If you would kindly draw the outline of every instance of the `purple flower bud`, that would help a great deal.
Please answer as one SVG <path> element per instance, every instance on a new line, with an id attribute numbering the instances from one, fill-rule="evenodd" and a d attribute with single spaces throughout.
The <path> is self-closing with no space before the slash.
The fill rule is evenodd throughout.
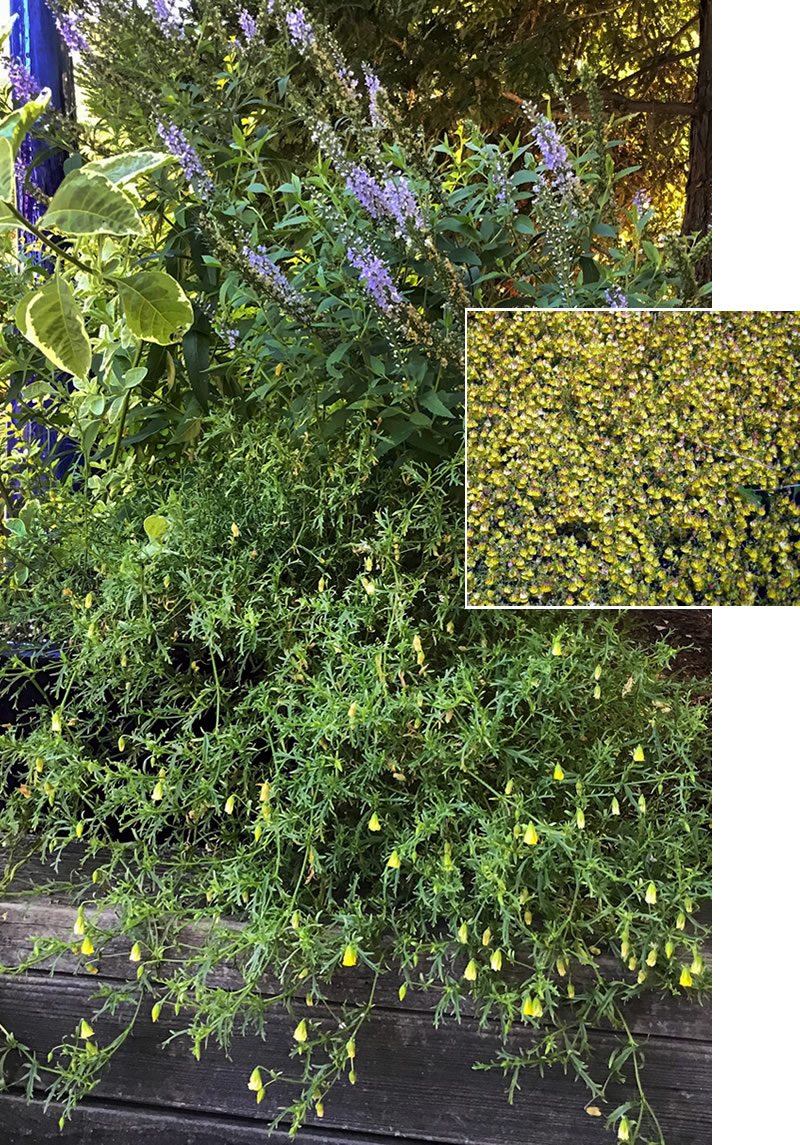
<path id="1" fill-rule="evenodd" d="M 298 7 L 288 12 L 286 18 L 287 29 L 292 44 L 302 52 L 307 52 L 315 44 L 315 37 L 313 29 L 303 9 Z"/>
<path id="2" fill-rule="evenodd" d="M 628 300 L 618 285 L 613 285 L 605 291 L 605 299 L 610 309 L 628 308 Z"/>
<path id="3" fill-rule="evenodd" d="M 386 126 L 385 121 L 379 110 L 377 101 L 379 96 L 382 92 L 382 88 L 379 80 L 368 68 L 364 67 L 365 85 L 367 90 L 369 101 L 369 112 L 371 121 L 373 126 L 380 129 Z"/>
<path id="4" fill-rule="evenodd" d="M 650 197 L 644 189 L 640 189 L 633 195 L 633 204 L 636 208 L 639 214 L 643 214 L 651 208 L 652 202 Z"/>

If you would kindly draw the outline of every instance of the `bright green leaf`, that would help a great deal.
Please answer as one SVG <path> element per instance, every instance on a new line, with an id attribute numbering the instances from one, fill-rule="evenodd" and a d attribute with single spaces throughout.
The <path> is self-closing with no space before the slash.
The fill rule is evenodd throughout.
<path id="1" fill-rule="evenodd" d="M 84 172 L 88 171 L 100 173 L 114 184 L 122 184 L 173 161 L 170 155 L 163 153 L 145 150 L 137 150 L 106 158 L 88 162 L 81 168 Z"/>
<path id="2" fill-rule="evenodd" d="M 165 272 L 157 271 L 142 271 L 123 279 L 116 279 L 124 313 L 129 328 L 136 337 L 163 345 L 167 345 L 179 340 L 192 325 L 193 313 L 191 304 L 178 282 Z"/>
<path id="3" fill-rule="evenodd" d="M 0 137 L 0 231 L 15 228 L 19 225 L 5 204 L 16 205 L 15 186 L 14 157 L 11 145 L 7 139 Z"/>
<path id="4" fill-rule="evenodd" d="M 165 517 L 161 515 L 150 515 L 144 520 L 143 525 L 145 532 L 152 542 L 159 544 L 163 543 L 163 539 L 170 526 L 169 520 Z"/>
<path id="5" fill-rule="evenodd" d="M 81 313 L 68 282 L 59 276 L 55 276 L 42 287 L 24 296 L 17 305 L 15 313 L 16 325 L 25 337 L 40 350 L 59 368 L 82 380 L 88 377 L 91 361 L 91 347 Z"/>
<path id="6" fill-rule="evenodd" d="M 101 234 L 125 235 L 129 234 L 144 235 L 144 229 L 132 200 L 103 174 L 83 167 L 70 173 L 59 186 L 40 225 L 45 228 L 59 231 L 68 235 Z"/>
<path id="7" fill-rule="evenodd" d="M 35 99 L 12 111 L 0 121 L 0 137 L 8 140 L 12 148 L 12 153 L 15 157 L 17 151 L 27 133 L 49 104 L 51 96 L 50 90 L 46 88 Z"/>

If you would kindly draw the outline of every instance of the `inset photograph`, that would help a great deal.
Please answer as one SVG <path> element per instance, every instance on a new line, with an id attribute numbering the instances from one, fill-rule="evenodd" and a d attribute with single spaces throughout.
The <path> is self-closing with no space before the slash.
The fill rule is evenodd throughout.
<path id="1" fill-rule="evenodd" d="M 467 322 L 466 409 L 467 607 L 789 605 L 800 603 L 800 314 L 789 312 L 471 310 Z"/>

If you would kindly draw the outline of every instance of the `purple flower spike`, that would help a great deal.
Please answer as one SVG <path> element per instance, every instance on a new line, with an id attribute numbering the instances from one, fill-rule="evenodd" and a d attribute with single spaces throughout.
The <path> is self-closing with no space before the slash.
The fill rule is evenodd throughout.
<path id="1" fill-rule="evenodd" d="M 384 313 L 390 314 L 395 306 L 402 306 L 403 300 L 392 280 L 387 266 L 375 253 L 366 246 L 362 249 L 347 248 L 347 258 L 350 263 L 359 273 L 359 279 L 367 293 Z"/>
<path id="2" fill-rule="evenodd" d="M 158 122 L 157 127 L 158 133 L 170 153 L 177 159 L 187 181 L 191 183 L 194 189 L 200 197 L 209 198 L 213 193 L 213 183 L 194 148 L 190 145 L 184 134 L 174 125 L 165 125 Z"/>
<path id="3" fill-rule="evenodd" d="M 19 105 L 24 104 L 36 98 L 42 89 L 40 85 L 21 61 L 15 57 L 11 57 L 8 62 L 7 67 L 8 78 L 14 100 Z"/>
<path id="4" fill-rule="evenodd" d="M 640 189 L 633 195 L 633 204 L 636 208 L 639 214 L 643 214 L 652 207 L 652 202 L 650 197 L 644 189 Z"/>
<path id="5" fill-rule="evenodd" d="M 286 21 L 288 33 L 292 44 L 304 53 L 311 49 L 315 42 L 315 36 L 311 24 L 302 8 L 296 8 L 287 13 Z"/>
<path id="6" fill-rule="evenodd" d="M 86 52 L 89 48 L 89 44 L 86 38 L 80 30 L 77 17 L 67 12 L 54 12 L 55 20 L 60 35 L 65 45 L 70 51 L 79 52 Z"/>
<path id="7" fill-rule="evenodd" d="M 184 19 L 178 8 L 177 0 L 153 0 L 154 17 L 163 35 L 167 38 L 185 39 Z"/>
<path id="8" fill-rule="evenodd" d="M 245 9 L 240 12 L 238 18 L 239 24 L 246 41 L 249 43 L 257 37 L 257 27 L 256 22 L 252 15 Z"/>

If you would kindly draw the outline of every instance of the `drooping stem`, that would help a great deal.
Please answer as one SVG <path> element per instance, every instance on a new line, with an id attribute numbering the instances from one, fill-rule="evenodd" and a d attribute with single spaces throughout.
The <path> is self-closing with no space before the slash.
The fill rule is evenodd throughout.
<path id="1" fill-rule="evenodd" d="M 54 241 L 49 238 L 41 229 L 31 222 L 14 207 L 7 202 L 5 206 L 7 211 L 12 214 L 21 225 L 60 257 L 70 262 L 85 273 L 96 275 L 98 272 L 72 254 L 64 250 Z"/>

